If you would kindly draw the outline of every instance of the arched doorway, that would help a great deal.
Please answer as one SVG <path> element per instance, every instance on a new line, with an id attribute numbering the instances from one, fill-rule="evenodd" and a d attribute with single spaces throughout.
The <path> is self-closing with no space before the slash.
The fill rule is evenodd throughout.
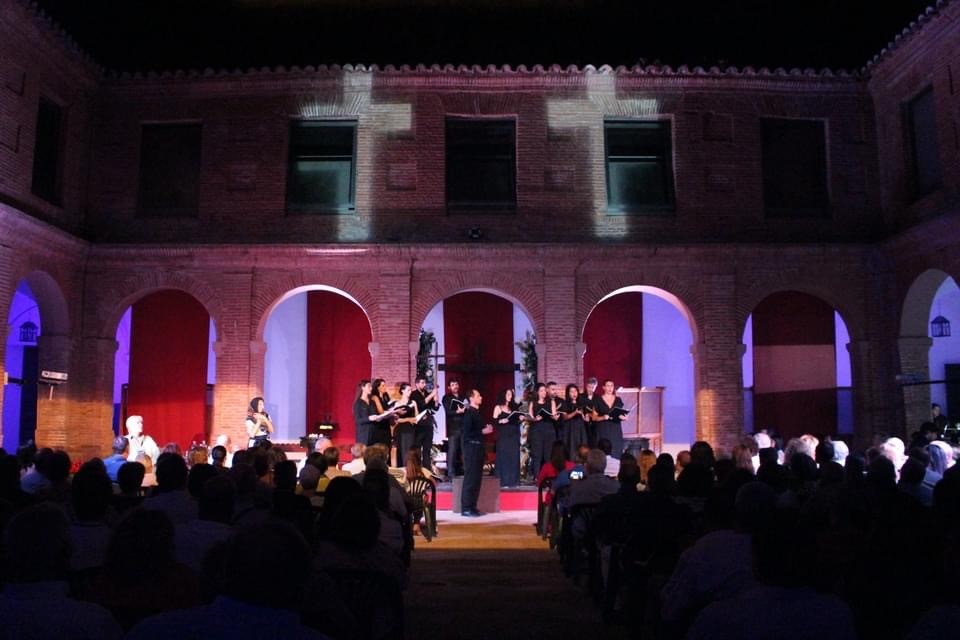
<path id="1" fill-rule="evenodd" d="M 216 331 L 213 320 L 204 306 L 190 294 L 177 289 L 165 289 L 147 294 L 128 307 L 121 317 L 115 334 L 118 345 L 114 360 L 113 433 L 123 434 L 123 422 L 129 415 L 141 415 L 144 419 L 144 430 L 162 447 L 169 443 L 177 443 L 184 451 L 194 442 L 211 442 L 213 390 L 216 380 L 216 358 L 212 346 L 216 339 Z"/>
<path id="2" fill-rule="evenodd" d="M 696 327 L 689 309 L 678 297 L 660 288 L 641 285 L 621 288 L 606 295 L 591 310 L 584 325 L 582 340 L 584 344 L 583 367 L 584 381 L 593 376 L 599 380 L 612 379 L 618 387 L 663 387 L 663 450 L 676 450 L 688 448 L 695 438 L 696 429 L 694 364 L 691 349 L 696 340 Z"/>
<path id="3" fill-rule="evenodd" d="M 288 291 L 269 311 L 263 330 L 263 340 L 266 344 L 264 368 L 264 398 L 277 430 L 273 438 L 277 440 L 297 440 L 308 433 L 315 433 L 319 425 L 335 425 L 332 436 L 338 443 L 350 443 L 356 439 L 352 411 L 358 380 L 371 377 L 372 360 L 369 350 L 372 334 L 369 318 L 359 302 L 344 291 L 321 285 L 311 285 Z"/>
<path id="4" fill-rule="evenodd" d="M 937 403 L 952 425 L 960 421 L 960 384 L 948 381 L 960 380 L 960 328 L 957 324 L 960 313 L 960 291 L 954 278 L 942 271 L 930 269 L 919 275 L 912 284 L 906 295 L 901 316 L 900 345 L 901 372 L 906 375 L 903 381 L 906 426 L 908 434 L 930 419 L 931 404 Z M 949 327 L 949 335 L 942 329 L 944 319 Z M 933 330 L 935 319 L 939 329 Z"/>
<path id="5" fill-rule="evenodd" d="M 747 319 L 743 335 L 744 353 L 742 365 L 744 396 L 744 431 L 751 434 L 765 429 L 786 439 L 808 433 L 820 436 L 851 435 L 854 425 L 852 382 L 848 345 L 850 340 L 846 324 L 838 311 L 829 303 L 813 295 L 795 291 L 772 293 L 762 300 Z"/>

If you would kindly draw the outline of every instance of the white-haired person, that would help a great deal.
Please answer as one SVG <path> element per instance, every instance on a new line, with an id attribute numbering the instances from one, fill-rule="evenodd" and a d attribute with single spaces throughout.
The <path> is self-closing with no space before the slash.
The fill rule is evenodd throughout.
<path id="1" fill-rule="evenodd" d="M 130 415 L 125 422 L 129 444 L 127 452 L 127 460 L 131 462 L 136 461 L 142 462 L 150 471 L 154 467 L 161 452 L 157 444 L 152 437 L 143 433 L 144 419 L 139 415 Z M 149 467 L 147 463 L 145 459 L 149 459 Z"/>

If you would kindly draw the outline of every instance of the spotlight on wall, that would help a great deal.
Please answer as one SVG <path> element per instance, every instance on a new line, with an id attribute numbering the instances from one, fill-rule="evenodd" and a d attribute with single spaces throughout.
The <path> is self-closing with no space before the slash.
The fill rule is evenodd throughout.
<path id="1" fill-rule="evenodd" d="M 481 228 L 477 227 L 471 227 L 467 233 L 468 238 L 473 241 L 478 241 L 484 239 L 484 232 Z"/>

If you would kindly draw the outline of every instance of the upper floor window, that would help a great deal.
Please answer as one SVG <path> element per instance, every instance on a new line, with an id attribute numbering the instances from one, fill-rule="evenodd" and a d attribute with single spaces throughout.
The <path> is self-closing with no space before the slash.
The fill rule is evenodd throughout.
<path id="1" fill-rule="evenodd" d="M 912 154 L 911 159 L 914 195 L 920 197 L 942 186 L 942 169 L 939 153 L 934 97 L 932 88 L 928 88 L 906 104 L 906 115 L 910 149 Z"/>
<path id="2" fill-rule="evenodd" d="M 671 210 L 674 204 L 671 140 L 671 126 L 669 121 L 607 121 L 604 126 L 608 210 L 616 212 Z"/>
<path id="3" fill-rule="evenodd" d="M 289 161 L 287 183 L 287 209 L 294 212 L 315 211 L 326 211 L 333 212 L 354 210 L 355 174 L 356 123 L 351 121 L 293 121 L 290 128 Z"/>
<path id="4" fill-rule="evenodd" d="M 201 160 L 201 138 L 202 128 L 200 124 L 152 124 L 143 126 L 141 141 L 138 204 L 138 212 L 148 215 L 173 216 L 196 216 L 198 211 L 199 180 Z"/>
<path id="5" fill-rule="evenodd" d="M 516 207 L 516 137 L 514 120 L 479 120 L 448 118 L 446 122 L 446 198 L 448 207 L 486 207 L 511 209 Z"/>
<path id="6" fill-rule="evenodd" d="M 829 202 L 824 121 L 795 119 L 763 118 L 761 122 L 762 144 L 762 169 L 764 204 L 767 215 L 775 217 L 829 217 Z"/>
<path id="7" fill-rule="evenodd" d="M 31 192 L 51 203 L 59 205 L 61 201 L 61 193 L 63 162 L 63 112 L 62 107 L 41 96 L 39 104 L 34 151 Z"/>

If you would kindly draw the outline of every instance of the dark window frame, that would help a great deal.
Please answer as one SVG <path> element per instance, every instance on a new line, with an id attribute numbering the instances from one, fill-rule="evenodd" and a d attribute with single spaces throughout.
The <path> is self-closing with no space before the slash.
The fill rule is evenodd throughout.
<path id="1" fill-rule="evenodd" d="M 31 193 L 49 203 L 59 207 L 62 206 L 62 201 L 65 146 L 66 114 L 63 105 L 45 95 L 41 95 L 38 102 L 31 181 Z M 47 140 L 43 128 L 45 120 L 45 110 L 55 110 L 57 118 L 55 133 Z M 52 179 L 45 178 L 48 169 L 52 169 Z M 52 162 L 52 168 L 45 165 Z"/>
<path id="2" fill-rule="evenodd" d="M 829 219 L 833 217 L 829 149 L 828 120 L 824 118 L 811 118 L 772 116 L 760 116 L 760 139 L 761 187 L 765 217 L 773 219 L 787 220 Z M 819 129 L 822 170 L 818 178 L 822 199 L 806 207 L 807 203 L 771 202 L 771 174 L 777 173 L 772 165 L 767 153 L 768 139 L 767 127 L 778 124 L 784 126 L 816 125 Z M 779 174 L 788 173 L 780 169 Z M 796 171 L 790 175 L 797 175 Z"/>
<path id="3" fill-rule="evenodd" d="M 445 184 L 445 203 L 448 211 L 463 211 L 470 212 L 479 211 L 513 213 L 517 208 L 518 195 L 517 190 L 518 157 L 517 148 L 517 120 L 515 116 L 501 115 L 482 117 L 447 115 L 444 124 Z M 456 172 L 450 168 L 458 162 L 481 162 L 485 160 L 491 162 L 500 162 L 509 167 L 509 197 L 505 199 L 482 199 L 451 197 L 451 193 L 458 197 L 458 190 L 463 189 L 454 183 Z M 494 153 L 457 156 L 456 151 L 468 147 L 471 143 L 467 137 L 452 141 L 451 127 L 468 129 L 474 126 L 479 130 L 484 126 L 510 125 L 512 138 L 508 153 Z M 498 144 L 492 140 L 488 146 L 492 148 Z M 483 144 L 473 144 L 480 149 Z"/>
<path id="4" fill-rule="evenodd" d="M 676 195 L 674 169 L 673 123 L 671 118 L 639 119 L 611 118 L 603 122 L 604 163 L 606 190 L 606 212 L 611 215 L 650 214 L 673 214 L 676 208 Z M 662 203 L 647 203 L 639 201 L 627 201 L 614 197 L 611 175 L 611 164 L 633 164 L 660 165 L 662 175 Z M 612 154 L 610 139 L 612 131 L 617 129 L 656 130 L 662 144 L 662 154 L 639 153 L 616 155 Z"/>
<path id="5" fill-rule="evenodd" d="M 935 95 L 932 84 L 914 94 L 903 106 L 904 123 L 909 153 L 907 160 L 909 166 L 911 193 L 914 200 L 918 200 L 931 193 L 943 188 L 943 164 L 940 155 L 940 139 L 936 119 L 936 104 L 934 100 Z M 929 142 L 933 145 L 937 176 L 927 185 L 920 175 L 920 166 L 916 122 L 916 106 L 926 99 L 931 100 L 932 130 L 928 132 L 933 136 Z"/>
<path id="6" fill-rule="evenodd" d="M 356 212 L 356 190 L 358 121 L 354 119 L 310 119 L 301 118 L 290 120 L 288 131 L 288 146 L 285 197 L 285 206 L 287 214 L 350 214 Z M 343 160 L 348 158 L 350 162 L 349 179 L 349 192 L 348 201 L 335 203 L 299 201 L 293 199 L 294 183 L 294 166 L 296 162 L 312 159 L 320 159 Z M 296 130 L 310 128 L 350 128 L 352 132 L 351 152 L 348 156 L 344 154 L 318 153 L 316 148 L 312 154 L 307 143 L 301 144 L 296 141 Z"/>
<path id="7" fill-rule="evenodd" d="M 145 218 L 197 218 L 199 214 L 201 182 L 201 176 L 203 164 L 203 123 L 196 121 L 173 121 L 169 122 L 142 122 L 140 129 L 139 165 L 136 208 L 137 216 Z M 146 176 L 150 171 L 145 171 L 145 164 L 149 159 L 144 151 L 154 151 L 147 148 L 148 131 L 175 130 L 185 131 L 189 130 L 196 135 L 195 171 L 193 172 L 195 181 L 195 190 L 193 202 L 183 205 L 155 204 L 147 200 L 149 191 Z M 150 187 L 155 188 L 156 184 Z"/>

